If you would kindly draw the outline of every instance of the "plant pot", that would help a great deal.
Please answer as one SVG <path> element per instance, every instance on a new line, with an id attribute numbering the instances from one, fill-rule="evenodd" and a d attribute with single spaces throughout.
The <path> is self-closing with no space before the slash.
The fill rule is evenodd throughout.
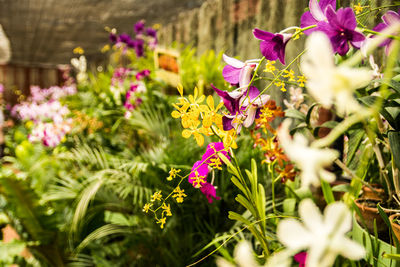
<path id="1" fill-rule="evenodd" d="M 398 262 L 395 260 L 383 257 L 384 254 L 394 254 L 399 253 L 399 249 L 386 242 L 371 235 L 357 223 L 356 216 L 354 216 L 353 220 L 352 239 L 362 245 L 365 249 L 367 253 L 365 259 L 371 266 L 377 266 L 396 267 Z"/>
<path id="2" fill-rule="evenodd" d="M 324 210 L 327 204 L 321 187 L 316 187 L 312 186 L 311 189 L 312 194 L 314 198 L 316 204 L 320 209 L 322 211 Z M 343 197 L 344 193 L 344 192 L 333 191 L 333 195 L 335 200 L 337 201 L 341 199 Z M 329 184 L 332 187 L 334 187 L 338 185 L 341 185 L 350 184 L 346 181 L 337 180 Z"/>
<path id="3" fill-rule="evenodd" d="M 392 214 L 389 218 L 393 232 L 397 239 L 398 240 L 400 241 L 400 224 L 394 221 L 395 219 L 400 217 L 400 214 Z"/>
<path id="4" fill-rule="evenodd" d="M 363 185 L 362 188 L 362 198 L 371 199 L 378 199 L 382 200 L 384 196 L 385 192 L 383 188 L 381 188 L 381 186 L 377 184 L 370 184 L 370 187 Z"/>
<path id="5" fill-rule="evenodd" d="M 379 214 L 379 212 L 377 208 L 377 204 L 381 202 L 381 199 L 372 199 L 360 198 L 355 200 L 355 203 L 359 210 L 363 218 L 363 220 L 358 216 L 358 213 L 356 213 L 356 217 L 357 221 L 360 225 L 364 225 L 363 222 L 364 221 L 367 229 L 370 233 L 374 233 L 374 221 L 376 221 L 377 231 L 380 232 L 386 231 L 387 227 L 382 218 Z"/>

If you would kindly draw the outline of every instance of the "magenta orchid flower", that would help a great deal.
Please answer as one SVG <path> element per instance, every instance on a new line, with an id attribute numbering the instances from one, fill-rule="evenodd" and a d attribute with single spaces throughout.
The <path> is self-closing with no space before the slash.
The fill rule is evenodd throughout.
<path id="1" fill-rule="evenodd" d="M 228 152 L 225 148 L 223 144 L 223 142 L 213 142 L 208 145 L 206 151 L 203 155 L 202 157 L 202 161 L 207 164 L 209 164 L 211 163 L 213 159 L 215 159 L 219 158 L 217 153 L 221 153 L 222 154 L 229 159 L 230 159 Z"/>
<path id="2" fill-rule="evenodd" d="M 188 181 L 196 188 L 201 188 L 207 181 L 207 177 L 209 172 L 209 168 L 207 164 L 202 161 L 198 161 L 193 165 L 190 175 L 189 173 Z"/>
<path id="3" fill-rule="evenodd" d="M 372 29 L 375 31 L 380 32 L 387 28 L 388 27 L 396 23 L 400 23 L 400 8 L 397 13 L 391 10 L 386 13 L 382 16 L 383 23 L 380 23 Z M 392 48 L 392 43 L 393 43 L 391 39 L 387 39 L 379 45 L 382 47 L 386 46 L 385 51 L 385 52 L 387 56 L 390 52 Z"/>
<path id="4" fill-rule="evenodd" d="M 259 91 L 256 87 L 252 86 L 248 88 L 245 92 L 240 95 L 240 98 L 233 98 L 228 92 L 220 90 L 212 85 L 213 88 L 221 98 L 223 101 L 225 106 L 230 113 L 231 114 L 225 114 L 223 118 L 223 129 L 227 131 L 233 128 L 235 128 L 238 134 L 241 131 L 242 125 L 247 128 L 251 126 L 255 119 L 260 108 L 266 104 L 270 97 L 270 96 L 265 94 L 261 95 Z"/>
<path id="5" fill-rule="evenodd" d="M 136 74 L 136 80 L 140 80 L 150 75 L 150 70 L 146 69 L 145 69 L 141 71 Z"/>
<path id="6" fill-rule="evenodd" d="M 319 21 L 317 29 L 327 34 L 332 44 L 334 51 L 343 56 L 348 52 L 349 48 L 349 41 L 352 46 L 356 48 L 360 48 L 362 43 L 365 39 L 365 36 L 363 34 L 356 31 L 357 23 L 354 12 L 351 8 L 340 8 L 337 12 L 329 5 L 326 10 L 326 14 L 328 22 L 323 21 Z"/>
<path id="7" fill-rule="evenodd" d="M 263 56 L 268 60 L 275 60 L 279 59 L 282 64 L 285 64 L 285 49 L 288 42 L 294 34 L 282 33 L 273 33 L 265 31 L 255 28 L 253 31 L 253 35 L 258 39 L 262 41 L 260 44 L 260 50 Z"/>
<path id="8" fill-rule="evenodd" d="M 212 203 L 213 201 L 213 199 L 218 200 L 222 199 L 218 196 L 216 196 L 216 188 L 210 183 L 207 182 L 203 184 L 200 189 L 201 191 L 206 197 L 209 203 Z"/>
<path id="9" fill-rule="evenodd" d="M 134 30 L 137 35 L 138 35 L 142 34 L 145 28 L 145 24 L 143 20 L 139 21 L 134 25 Z"/>
<path id="10" fill-rule="evenodd" d="M 223 60 L 228 64 L 224 68 L 222 74 L 225 80 L 226 81 L 234 85 L 239 84 L 239 87 L 247 89 L 248 86 L 251 80 L 253 70 L 257 67 L 256 63 L 252 62 L 252 60 L 244 62 L 241 61 L 223 54 Z"/>
<path id="11" fill-rule="evenodd" d="M 300 23 L 301 28 L 305 28 L 313 25 L 317 25 L 319 21 L 327 21 L 326 12 L 327 7 L 330 6 L 335 9 L 336 9 L 336 0 L 320 0 L 318 3 L 318 0 L 310 0 L 309 3 L 309 11 L 306 12 L 302 15 L 301 20 L 301 25 Z M 305 30 L 304 33 L 308 35 L 309 34 L 310 34 L 314 31 L 319 30 L 316 28 L 310 28 L 312 29 Z"/>
<path id="12" fill-rule="evenodd" d="M 294 260 L 299 263 L 299 267 L 305 267 L 306 265 L 307 252 L 301 252 L 294 255 Z"/>

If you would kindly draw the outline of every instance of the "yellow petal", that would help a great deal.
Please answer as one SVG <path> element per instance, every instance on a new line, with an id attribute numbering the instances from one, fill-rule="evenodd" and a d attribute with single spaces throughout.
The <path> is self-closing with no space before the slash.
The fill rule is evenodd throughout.
<path id="1" fill-rule="evenodd" d="M 196 99 L 198 95 L 198 89 L 196 86 L 194 89 L 194 99 Z"/>
<path id="2" fill-rule="evenodd" d="M 197 101 L 195 102 L 200 103 L 202 103 L 204 101 L 205 97 L 204 95 L 201 95 Z"/>
<path id="3" fill-rule="evenodd" d="M 172 110 L 171 116 L 174 118 L 180 118 L 181 117 L 181 113 L 175 110 L 173 112 Z"/>
<path id="4" fill-rule="evenodd" d="M 191 136 L 192 132 L 189 130 L 186 129 L 182 131 L 182 136 L 185 138 L 189 138 Z"/>
<path id="5" fill-rule="evenodd" d="M 214 100 L 212 96 L 210 94 L 207 98 L 207 104 L 210 108 L 212 111 L 214 108 Z"/>
<path id="6" fill-rule="evenodd" d="M 201 146 L 204 144 L 204 139 L 203 135 L 195 133 L 194 136 L 198 145 Z"/>
<path id="7" fill-rule="evenodd" d="M 205 118 L 204 116 L 203 123 L 203 127 L 207 128 L 211 127 L 212 123 L 212 117 L 210 116 L 206 116 Z"/>
<path id="8" fill-rule="evenodd" d="M 183 96 L 183 88 L 182 84 L 179 84 L 177 87 L 177 89 L 180 95 Z"/>

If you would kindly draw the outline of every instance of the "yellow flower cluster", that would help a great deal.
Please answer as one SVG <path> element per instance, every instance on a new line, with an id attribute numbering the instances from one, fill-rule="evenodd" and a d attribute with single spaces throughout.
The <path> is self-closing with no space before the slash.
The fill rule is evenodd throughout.
<path id="1" fill-rule="evenodd" d="M 173 193 L 175 193 L 171 196 L 176 199 L 177 203 L 182 203 L 184 198 L 184 197 L 188 196 L 183 192 L 185 191 L 178 186 L 174 189 Z"/>
<path id="2" fill-rule="evenodd" d="M 177 88 L 180 95 L 178 99 L 178 103 L 172 104 L 175 109 L 170 115 L 174 118 L 181 118 L 181 123 L 183 128 L 182 135 L 185 138 L 190 138 L 192 135 L 200 147 L 204 144 L 204 136 L 210 136 L 216 134 L 223 140 L 225 147 L 231 147 L 236 148 L 236 142 L 235 144 L 236 135 L 235 130 L 226 132 L 223 130 L 222 119 L 222 115 L 217 112 L 223 107 L 223 102 L 220 102 L 216 107 L 213 98 L 210 94 L 207 98 L 203 95 L 199 95 L 198 88 L 194 88 L 194 94 L 187 97 L 189 98 L 183 97 L 183 88 L 181 84 Z M 206 100 L 206 104 L 202 103 Z"/>
<path id="3" fill-rule="evenodd" d="M 364 7 L 360 5 L 362 4 L 359 2 L 358 3 L 358 4 L 353 6 L 353 8 L 356 14 L 358 14 L 362 12 Z"/>
<path id="4" fill-rule="evenodd" d="M 168 182 L 169 181 L 172 181 L 181 170 L 179 169 L 170 168 L 172 169 L 169 171 L 169 177 L 167 177 Z"/>

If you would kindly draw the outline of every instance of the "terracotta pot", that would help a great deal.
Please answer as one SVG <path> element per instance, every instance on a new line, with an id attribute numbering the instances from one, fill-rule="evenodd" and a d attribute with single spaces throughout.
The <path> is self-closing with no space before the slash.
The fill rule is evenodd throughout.
<path id="1" fill-rule="evenodd" d="M 363 221 L 364 220 L 366 226 L 368 231 L 373 234 L 374 232 L 374 220 L 376 221 L 377 231 L 380 232 L 386 231 L 387 227 L 382 218 L 379 214 L 379 212 L 377 208 L 376 205 L 382 201 L 379 199 L 372 199 L 360 198 L 355 200 L 355 203 L 362 214 L 363 220 L 358 216 L 358 213 L 356 213 L 356 218 L 359 224 L 363 226 L 364 226 Z"/>
<path id="2" fill-rule="evenodd" d="M 400 225 L 396 222 L 394 222 L 394 219 L 398 218 L 399 220 L 400 214 L 394 214 L 389 217 L 389 218 L 393 232 L 396 237 L 399 241 L 400 243 Z"/>
<path id="3" fill-rule="evenodd" d="M 325 198 L 323 194 L 322 189 L 321 187 L 316 187 L 312 186 L 311 189 L 312 194 L 314 198 L 316 205 L 321 209 L 319 210 L 323 211 L 327 204 L 325 200 Z M 335 200 L 337 201 L 341 199 L 344 194 L 344 192 L 341 192 L 333 191 L 333 195 Z M 346 181 L 337 180 L 329 184 L 332 187 L 339 185 L 346 184 L 350 184 Z"/>
<path id="4" fill-rule="evenodd" d="M 384 189 L 379 185 L 377 184 L 370 184 L 370 187 L 363 185 L 362 188 L 362 198 L 371 199 L 378 199 L 382 200 L 385 193 Z"/>

